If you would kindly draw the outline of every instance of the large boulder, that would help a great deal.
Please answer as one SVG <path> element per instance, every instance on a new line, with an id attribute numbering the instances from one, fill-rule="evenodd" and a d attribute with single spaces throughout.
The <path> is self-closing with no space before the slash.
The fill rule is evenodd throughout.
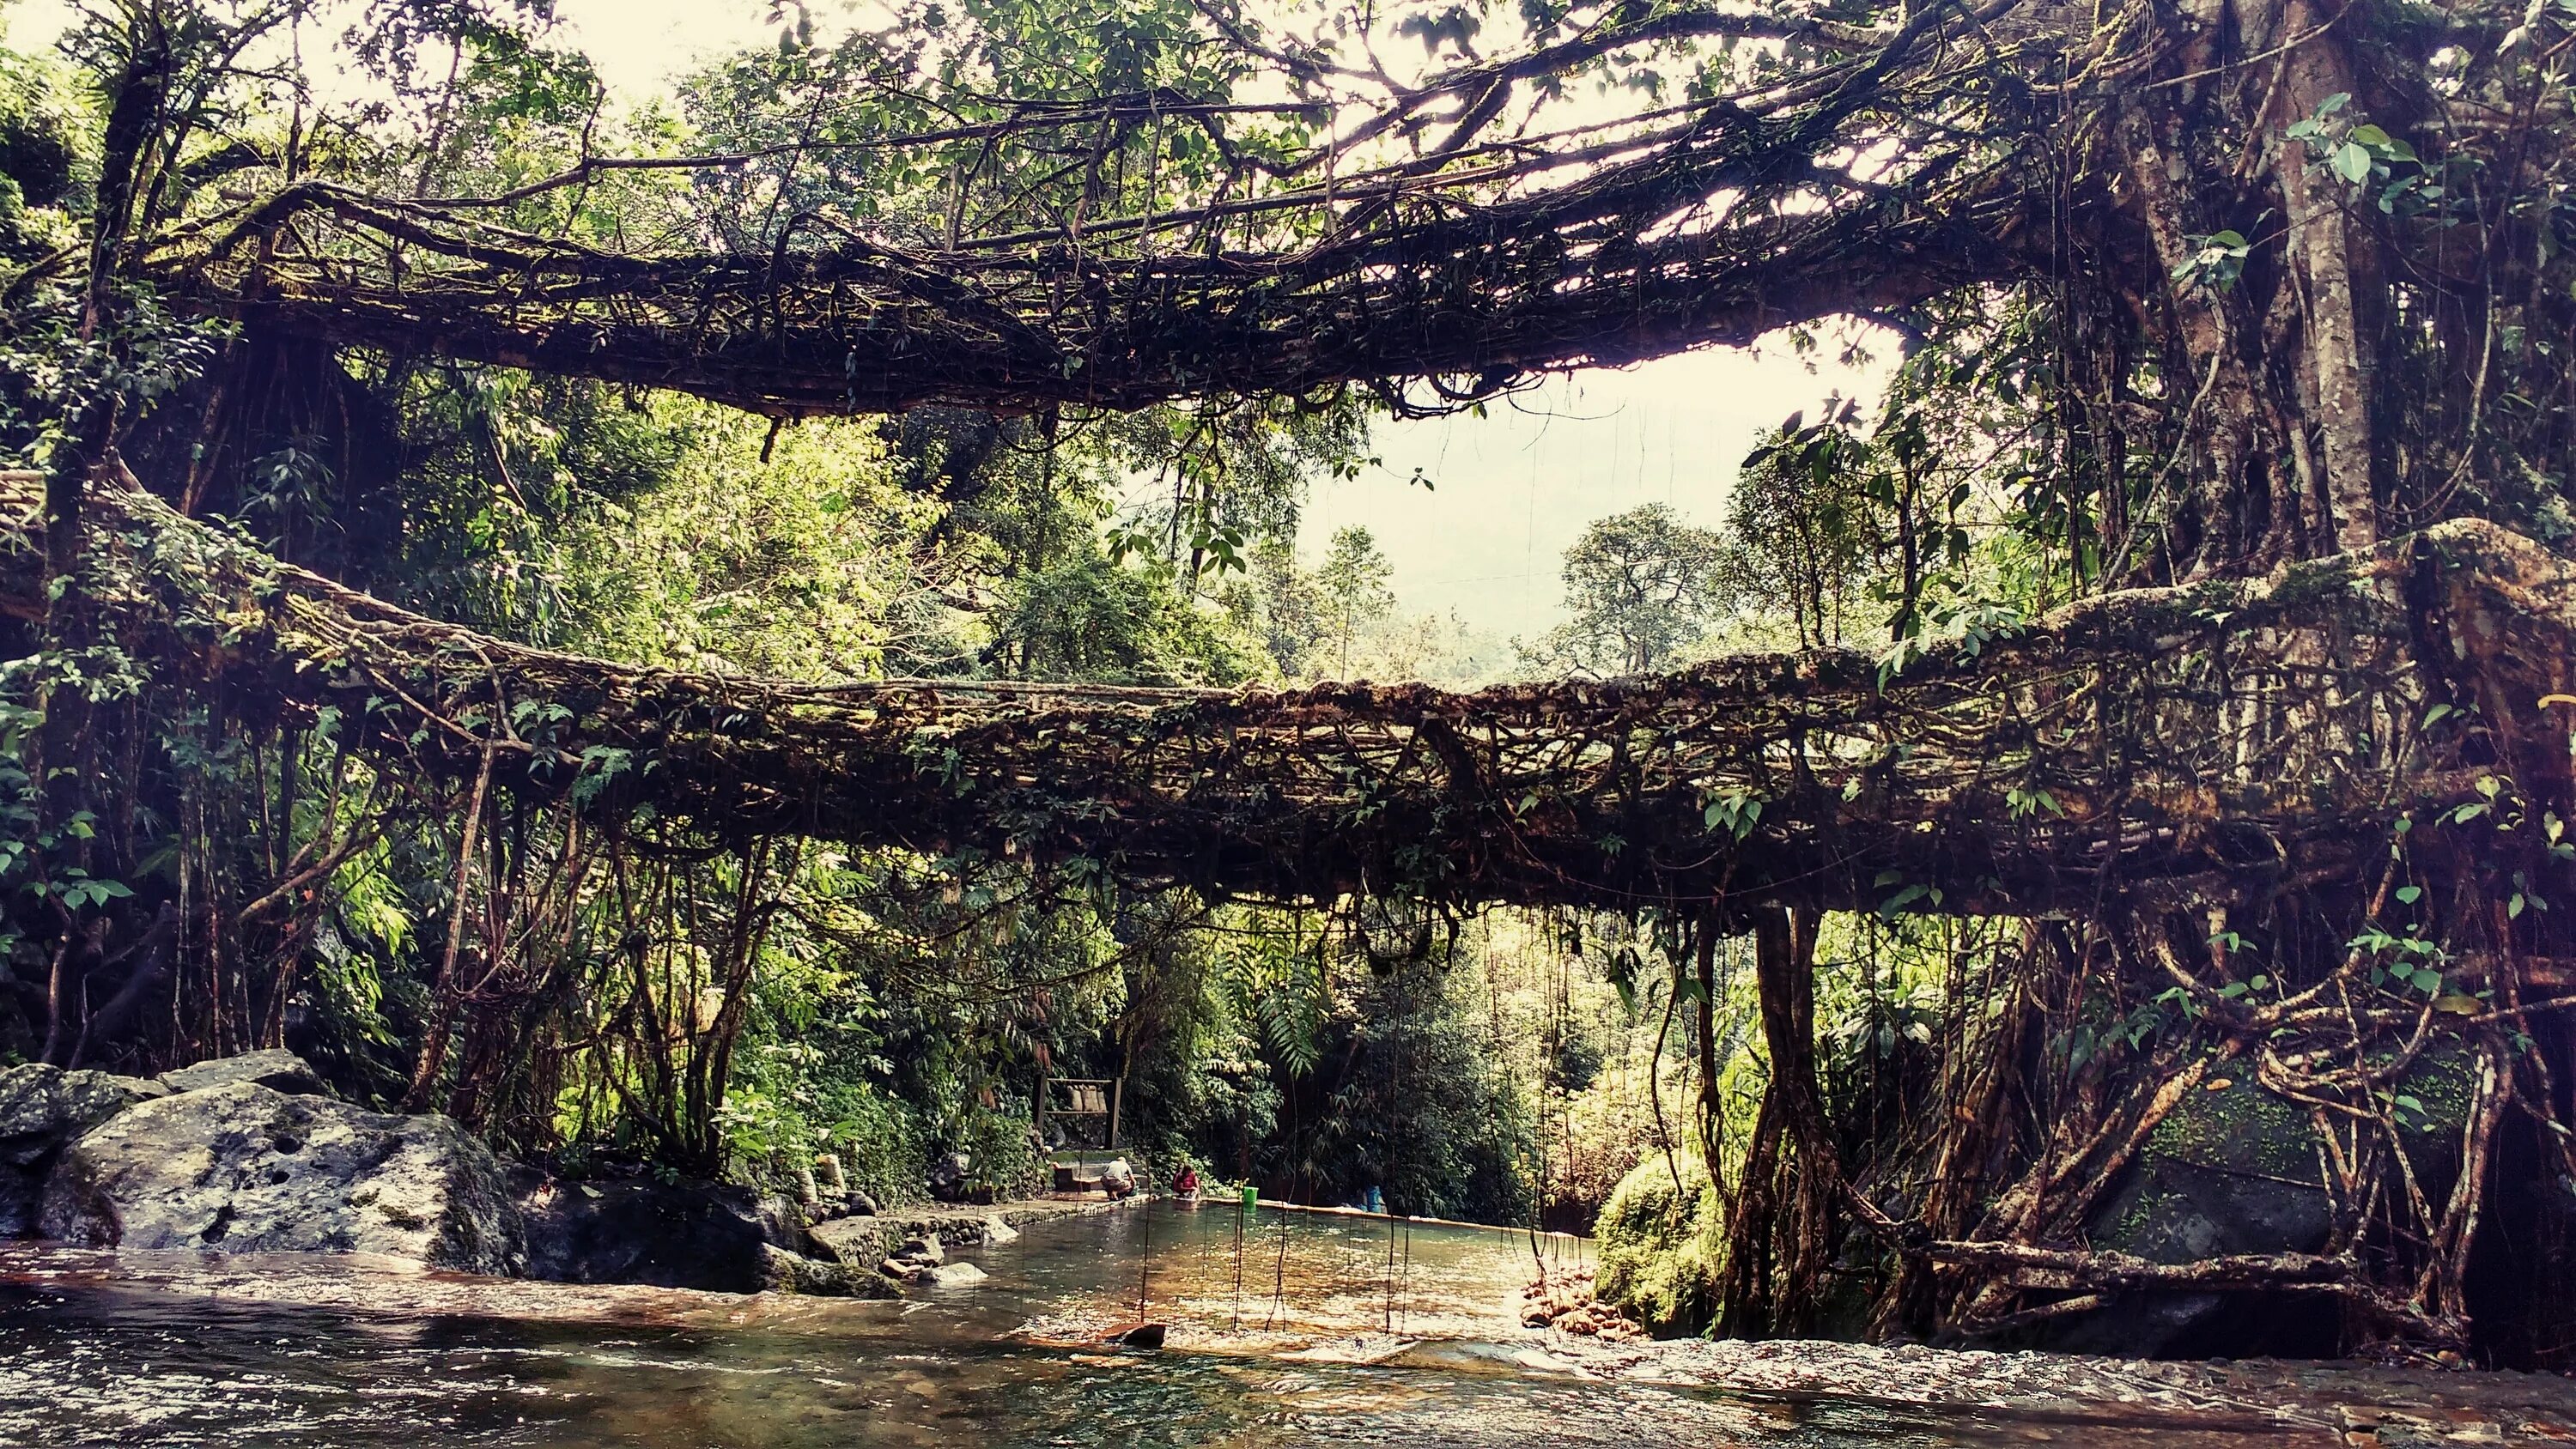
<path id="1" fill-rule="evenodd" d="M 528 1276 L 554 1282 L 624 1283 L 742 1293 L 774 1287 L 809 1293 L 848 1291 L 831 1287 L 849 1276 L 800 1266 L 796 1249 L 805 1243 L 805 1225 L 791 1202 L 724 1185 L 642 1179 L 577 1182 L 522 1168 L 512 1174 L 512 1190 L 527 1228 Z"/>
<path id="2" fill-rule="evenodd" d="M 2329 1244 L 2334 1218 L 2320 1142 L 2308 1109 L 2254 1082 L 2251 1064 L 2219 1063 L 2151 1132 L 2119 1183 L 2095 1211 L 2086 1230 L 2091 1244 L 2170 1265 L 2232 1255 L 2320 1252 Z M 2233 1293 L 2140 1293 L 2116 1296 L 2104 1309 L 2075 1318 L 2034 1341 L 2051 1350 L 2130 1357 L 2238 1355 L 2256 1351 L 2333 1354 L 2340 1333 L 2331 1303 L 2318 1295 Z M 2469 1053 L 2453 1038 L 2428 1047 L 2393 1088 L 2406 1105 L 2401 1123 L 2409 1155 L 2428 1191 L 2447 1195 L 2476 1074 Z"/>
<path id="3" fill-rule="evenodd" d="M 65 1144 L 134 1104 L 164 1093 L 155 1083 L 93 1071 L 68 1071 L 48 1064 L 31 1063 L 0 1070 L 0 1238 L 24 1237 L 36 1229 L 43 1184 Z"/>
<path id="4" fill-rule="evenodd" d="M 38 1225 L 50 1237 L 105 1247 L 372 1253 L 478 1272 L 518 1273 L 527 1265 L 520 1214 L 507 1191 L 500 1165 L 481 1143 L 449 1118 L 374 1113 L 324 1097 L 291 1095 L 245 1079 L 144 1101 L 102 1121 L 66 1146 L 46 1185 Z"/>

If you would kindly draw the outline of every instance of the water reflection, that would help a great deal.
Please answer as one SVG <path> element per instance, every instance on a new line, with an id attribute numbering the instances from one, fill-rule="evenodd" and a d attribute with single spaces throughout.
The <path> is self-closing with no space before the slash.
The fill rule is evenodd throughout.
<path id="1" fill-rule="evenodd" d="M 0 1444 L 15 1446 L 546 1446 L 729 1449 L 871 1446 L 974 1449 L 1050 1446 L 1678 1446 L 2342 1444 L 2341 1427 L 2322 1413 L 2194 1412 L 2114 1404 L 2012 1412 L 1890 1402 L 1895 1385 L 1852 1383 L 1848 1392 L 1747 1394 L 1612 1378 L 1516 1326 L 1517 1291 L 1534 1270 L 1525 1237 L 1420 1226 L 1390 1254 L 1383 1222 L 1269 1214 L 1245 1221 L 1239 1300 L 1234 1213 L 1210 1210 L 1071 1219 L 1034 1226 L 1021 1241 L 977 1255 L 994 1277 L 984 1286 L 880 1304 L 503 1283 L 327 1259 L 252 1260 L 0 1249 Z M 1097 1333 L 1134 1317 L 1140 1283 L 1149 1314 L 1173 1324 L 1172 1349 L 1154 1354 L 1107 1351 Z"/>
<path id="2" fill-rule="evenodd" d="M 1592 1261 L 1588 1241 L 1499 1229 L 1412 1223 L 1354 1215 L 1206 1206 L 1191 1211 L 1159 1203 L 1151 1210 L 1035 1226 L 1016 1243 L 986 1251 L 981 1261 L 1008 1286 L 1002 1294 L 982 1296 L 985 1328 L 1065 1341 L 1094 1338 L 1109 1328 L 1142 1318 L 1171 1323 L 1173 1346 L 1267 1353 L 1343 1342 L 1360 1353 L 1402 1339 L 1518 1335 L 1521 1289 L 1535 1278 L 1539 1261 L 1560 1272 Z"/>

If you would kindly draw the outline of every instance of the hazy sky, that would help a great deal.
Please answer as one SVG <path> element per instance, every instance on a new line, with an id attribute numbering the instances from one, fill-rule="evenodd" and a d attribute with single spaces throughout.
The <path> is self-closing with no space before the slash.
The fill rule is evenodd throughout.
<path id="1" fill-rule="evenodd" d="M 1548 627 L 1559 611 L 1559 556 L 1591 520 L 1651 501 L 1665 501 L 1696 522 L 1716 523 L 1738 464 L 1757 432 L 1799 409 L 1813 410 L 1835 389 L 1875 396 L 1877 370 L 1858 375 L 1827 362 L 1817 369 L 1777 347 L 1762 352 L 1710 351 L 1555 381 L 1539 392 L 1494 406 L 1486 417 L 1381 424 L 1373 449 L 1387 465 L 1354 481 L 1319 485 L 1307 515 L 1302 552 L 1314 559 L 1333 529 L 1354 523 L 1372 528 L 1395 567 L 1395 586 L 1407 611 L 1449 611 L 1497 635 L 1532 635 Z M 563 43 L 583 50 L 613 88 L 647 95 L 714 51 L 773 41 L 765 0 L 557 0 Z M 13 45 L 28 47 L 57 34 L 71 10 L 67 0 L 0 0 Z M 1407 482 L 1417 466 L 1434 481 L 1430 492 Z"/>
<path id="2" fill-rule="evenodd" d="M 1592 520 L 1651 502 L 1666 502 L 1691 521 L 1711 526 L 1720 520 L 1738 465 L 1759 432 L 1801 408 L 1812 414 L 1835 387 L 1873 398 L 1876 379 L 1832 366 L 1813 371 L 1784 347 L 1758 352 L 1714 350 L 1667 358 L 1622 371 L 1595 370 L 1552 381 L 1534 393 L 1492 406 L 1486 416 L 1381 424 L 1372 448 L 1387 465 L 1356 480 L 1319 485 L 1305 519 L 1302 549 L 1314 557 L 1334 528 L 1356 523 L 1372 529 L 1395 567 L 1395 587 L 1408 611 L 1456 612 L 1470 624 L 1503 635 L 1535 636 L 1559 616 L 1561 554 Z M 1408 483 L 1416 466 L 1433 481 L 1431 491 Z"/>

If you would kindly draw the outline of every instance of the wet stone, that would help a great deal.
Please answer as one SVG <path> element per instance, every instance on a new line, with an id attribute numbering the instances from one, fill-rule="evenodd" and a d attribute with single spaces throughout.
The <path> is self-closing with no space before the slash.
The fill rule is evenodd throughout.
<path id="1" fill-rule="evenodd" d="M 44 1235 L 76 1244 L 154 1249 L 219 1247 L 226 1251 L 362 1252 L 481 1272 L 514 1273 L 526 1266 L 521 1217 L 507 1194 L 500 1166 L 483 1144 L 449 1118 L 375 1113 L 341 1102 L 238 1081 L 146 1101 L 106 1119 L 64 1147 L 42 1193 L 38 1226 Z"/>
<path id="2" fill-rule="evenodd" d="M 32 1063 L 0 1070 L 0 1238 L 19 1238 L 36 1231 L 43 1186 L 62 1148 L 71 1140 L 134 1105 L 163 1093 L 156 1084 L 100 1072 L 62 1069 L 48 1064 Z"/>

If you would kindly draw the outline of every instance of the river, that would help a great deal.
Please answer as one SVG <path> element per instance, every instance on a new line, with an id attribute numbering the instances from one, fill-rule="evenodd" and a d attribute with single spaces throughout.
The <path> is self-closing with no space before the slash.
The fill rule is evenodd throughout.
<path id="1" fill-rule="evenodd" d="M 0 1245 L 0 1445 L 351 1449 L 361 1446 L 634 1446 L 638 1449 L 805 1449 L 809 1446 L 1005 1449 L 1069 1446 L 1651 1446 L 2400 1445 L 2576 1439 L 2576 1394 L 2562 1378 L 2278 1365 L 2183 1366 L 1819 1345 L 1603 1345 L 1518 1326 L 1519 1289 L 1532 1277 L 1531 1240 L 1519 1234 L 1338 1216 L 1158 1207 L 1033 1223 L 1017 1242 L 973 1252 L 989 1280 L 887 1303 L 514 1283 L 345 1259 L 126 1254 Z M 1140 1315 L 1172 1326 L 1162 1352 L 1111 1350 L 1100 1336 Z M 1587 1245 L 1559 1238 L 1544 1245 L 1558 1267 L 1582 1262 Z"/>

